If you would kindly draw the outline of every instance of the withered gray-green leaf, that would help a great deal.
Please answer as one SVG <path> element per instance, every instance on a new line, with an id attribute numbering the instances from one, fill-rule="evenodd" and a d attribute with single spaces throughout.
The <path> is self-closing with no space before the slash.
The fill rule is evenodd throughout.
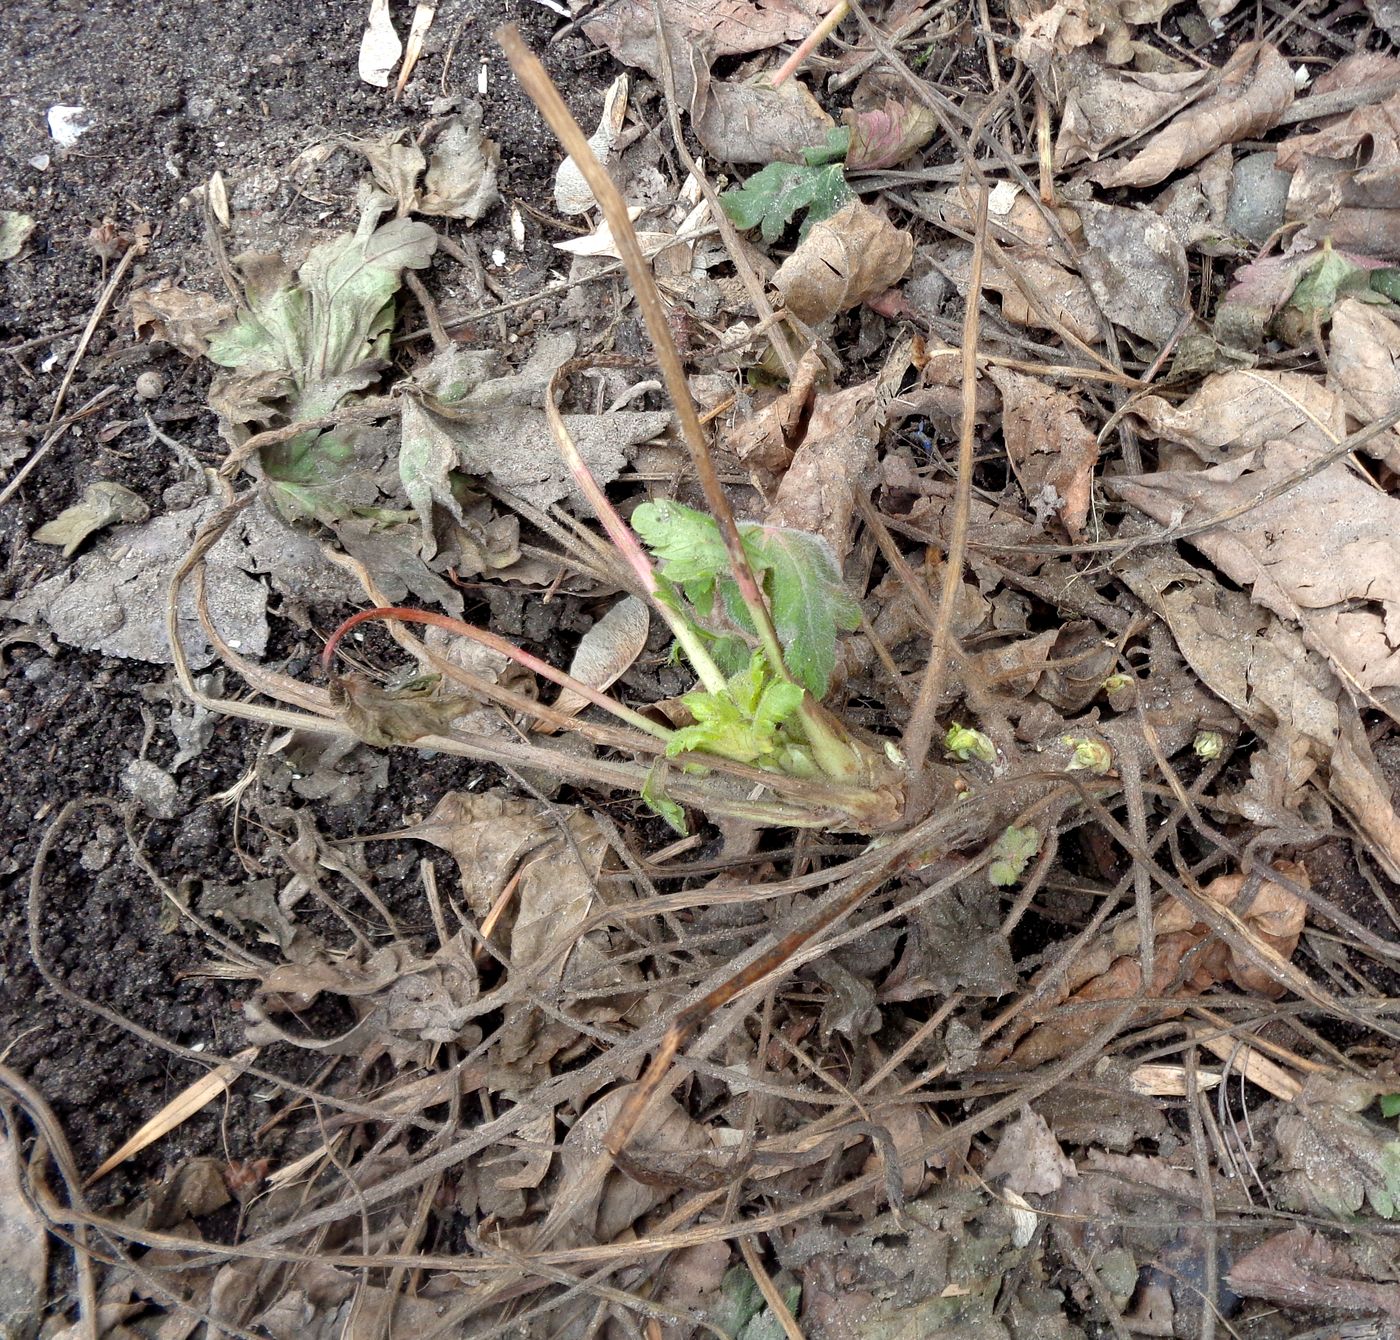
<path id="1" fill-rule="evenodd" d="M 69 507 L 34 532 L 33 539 L 41 543 L 62 546 L 64 557 L 69 557 L 95 532 L 113 524 L 143 522 L 150 516 L 150 509 L 140 497 L 122 485 L 111 481 L 97 481 L 87 487 L 80 502 Z"/>
<path id="2" fill-rule="evenodd" d="M 0 262 L 9 261 L 18 255 L 36 227 L 35 220 L 29 215 L 10 210 L 0 210 Z"/>

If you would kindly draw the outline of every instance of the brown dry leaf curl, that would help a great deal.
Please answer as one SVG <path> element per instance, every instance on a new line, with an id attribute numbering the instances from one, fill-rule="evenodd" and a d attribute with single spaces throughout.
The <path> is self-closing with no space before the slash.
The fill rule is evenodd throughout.
<path id="1" fill-rule="evenodd" d="M 1400 94 L 1377 104 L 1362 105 L 1316 132 L 1295 135 L 1280 146 L 1277 161 L 1280 170 L 1293 173 L 1286 210 L 1287 219 L 1305 224 L 1296 237 L 1317 243 L 1328 237 L 1336 248 L 1389 259 L 1400 259 L 1400 121 Z M 1377 84 L 1400 74 L 1400 60 L 1377 53 L 1363 53 L 1343 61 L 1317 81 L 1314 92 L 1318 95 Z"/>
<path id="2" fill-rule="evenodd" d="M 1181 903 L 1168 898 L 1154 915 L 1155 945 L 1152 980 L 1145 988 L 1136 922 L 1126 922 L 1078 960 L 1065 985 L 1072 990 L 1058 1003 L 1072 1008 L 1049 1014 L 1017 1045 L 1010 1058 L 1017 1067 L 1036 1067 L 1058 1058 L 1088 1038 L 1121 1003 L 1141 993 L 1151 997 L 1193 998 L 1223 982 L 1276 999 L 1284 991 L 1255 959 L 1213 939 L 1209 928 Z M 1285 961 L 1294 953 L 1307 910 L 1301 899 L 1273 881 L 1263 880 L 1246 907 L 1235 906 L 1250 883 L 1243 874 L 1221 876 L 1201 891 L 1206 897 L 1233 912 L 1244 934 L 1254 939 L 1264 960 L 1274 955 Z M 1308 885 L 1306 869 L 1289 861 L 1277 861 L 1273 867 L 1292 882 Z M 1157 1018 L 1169 1018 L 1182 1011 L 1171 1007 L 1157 1007 Z"/>
<path id="3" fill-rule="evenodd" d="M 886 290 L 902 278 L 912 261 L 914 246 L 912 235 L 895 227 L 888 219 L 857 199 L 814 226 L 773 277 L 787 307 L 799 320 L 815 325 Z"/>
<path id="4" fill-rule="evenodd" d="M 1215 92 L 1177 117 L 1171 124 L 1151 138 L 1142 150 L 1129 160 L 1110 163 L 1087 174 L 1103 187 L 1148 186 L 1159 183 L 1178 170 L 1194 165 L 1225 144 L 1260 135 L 1274 127 L 1293 101 L 1296 87 L 1293 71 L 1278 50 L 1270 43 L 1250 42 L 1241 45 L 1223 69 Z"/>
<path id="5" fill-rule="evenodd" d="M 987 373 L 1001 393 L 1003 405 L 1003 428 L 1008 455 L 1028 503 L 1041 523 L 1052 513 L 1058 516 L 1073 540 L 1081 539 L 1091 500 L 1093 471 L 1098 459 L 1097 441 L 1082 415 L 1078 398 L 1043 382 L 1006 369 L 993 367 Z"/>

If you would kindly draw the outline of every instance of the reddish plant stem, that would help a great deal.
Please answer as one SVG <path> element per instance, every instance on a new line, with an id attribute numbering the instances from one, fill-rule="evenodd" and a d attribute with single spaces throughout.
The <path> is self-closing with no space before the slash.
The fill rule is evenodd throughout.
<path id="1" fill-rule="evenodd" d="M 440 613 L 404 607 L 376 607 L 360 611 L 346 619 L 330 636 L 322 652 L 322 669 L 325 674 L 330 674 L 336 650 L 346 634 L 361 624 L 372 621 L 389 620 L 434 626 L 480 644 L 503 655 L 562 688 L 574 691 L 595 705 L 655 738 L 669 741 L 672 732 L 617 702 L 608 696 L 516 646 L 500 636 Z"/>

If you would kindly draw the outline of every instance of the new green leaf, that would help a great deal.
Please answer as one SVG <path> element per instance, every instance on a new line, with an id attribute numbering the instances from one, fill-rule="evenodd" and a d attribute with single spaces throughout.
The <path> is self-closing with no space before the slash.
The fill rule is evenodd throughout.
<path id="1" fill-rule="evenodd" d="M 765 242 L 775 243 L 800 210 L 807 210 L 807 224 L 829 217 L 855 197 L 845 180 L 841 162 L 829 162 L 821 166 L 776 162 L 767 165 L 741 186 L 722 192 L 720 199 L 725 211 L 736 226 L 745 229 L 758 227 Z"/>
<path id="2" fill-rule="evenodd" d="M 798 530 L 762 527 L 742 528 L 746 550 L 755 567 L 766 574 L 765 587 L 788 669 L 818 700 L 826 695 L 835 663 L 837 629 L 849 631 L 860 626 L 860 607 L 845 588 L 832 550 L 822 537 Z"/>

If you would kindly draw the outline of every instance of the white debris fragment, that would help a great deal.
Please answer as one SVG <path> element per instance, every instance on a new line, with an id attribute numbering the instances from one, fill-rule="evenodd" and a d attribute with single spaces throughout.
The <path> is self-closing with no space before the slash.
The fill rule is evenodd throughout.
<path id="1" fill-rule="evenodd" d="M 71 148 L 84 133 L 91 129 L 92 125 L 87 109 L 79 105 L 68 105 L 56 104 L 48 109 L 46 116 L 50 135 L 61 148 Z"/>

